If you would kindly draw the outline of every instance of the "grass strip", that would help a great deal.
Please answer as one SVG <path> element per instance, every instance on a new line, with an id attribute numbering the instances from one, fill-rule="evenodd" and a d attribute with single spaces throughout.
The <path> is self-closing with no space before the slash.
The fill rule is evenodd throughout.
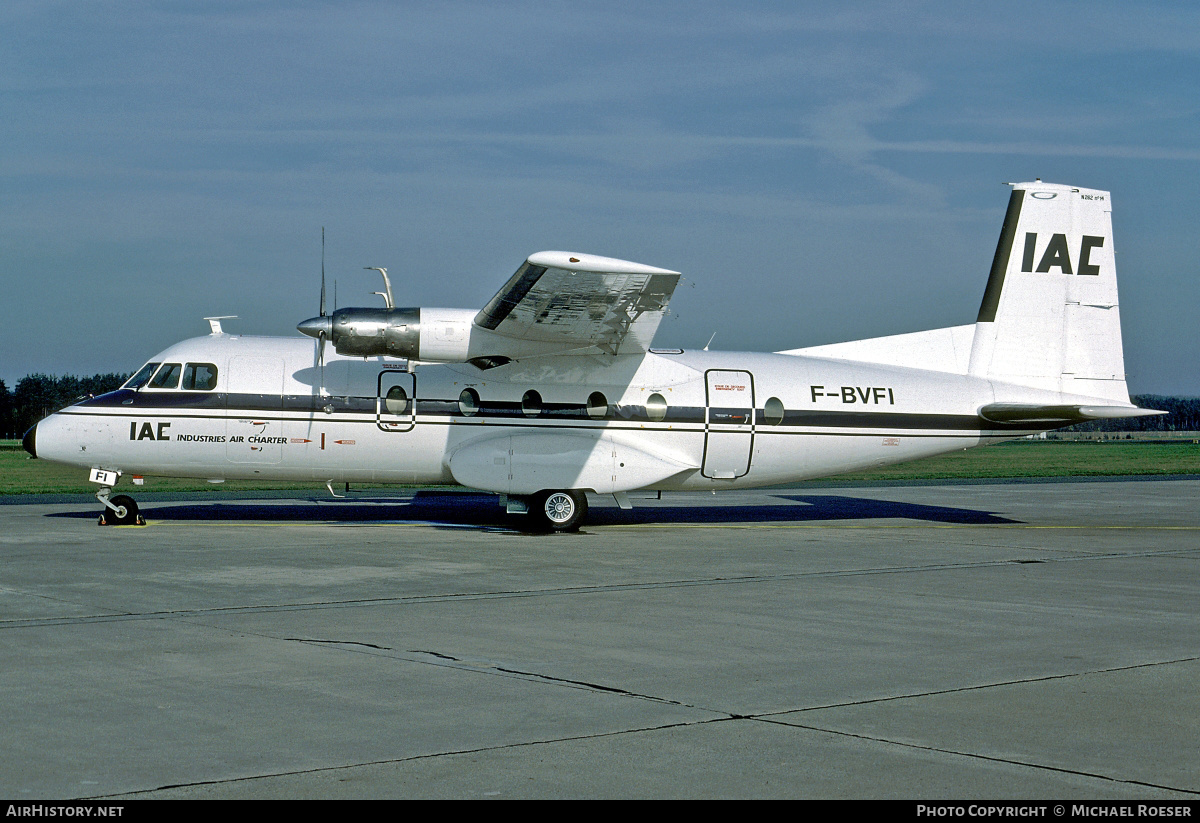
<path id="1" fill-rule="evenodd" d="M 836 476 L 847 481 L 897 481 L 912 480 L 1200 474 L 1200 444 L 1188 442 L 1152 443 L 1133 441 L 1026 441 L 1022 440 L 961 451 L 915 461 Z M 23 451 L 0 444 L 0 495 L 94 493 L 96 485 L 86 481 L 86 470 L 29 458 Z M 192 491 L 232 491 L 318 489 L 323 485 L 317 481 L 231 480 L 220 485 L 193 479 L 147 477 L 142 489 L 155 492 Z M 123 477 L 120 487 L 126 490 L 139 489 Z"/>

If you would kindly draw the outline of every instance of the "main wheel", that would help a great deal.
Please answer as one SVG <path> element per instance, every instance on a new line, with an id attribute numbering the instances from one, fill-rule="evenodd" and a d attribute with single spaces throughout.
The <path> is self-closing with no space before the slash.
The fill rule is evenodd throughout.
<path id="1" fill-rule="evenodd" d="M 543 530 L 558 531 L 576 530 L 587 513 L 587 502 L 585 493 L 575 490 L 554 490 L 541 492 L 533 496 L 531 503 L 529 513 L 535 527 Z"/>
<path id="2" fill-rule="evenodd" d="M 127 495 L 118 495 L 111 498 L 110 502 L 115 506 L 117 510 L 107 509 L 105 514 L 112 525 L 139 525 L 139 509 L 135 500 Z"/>

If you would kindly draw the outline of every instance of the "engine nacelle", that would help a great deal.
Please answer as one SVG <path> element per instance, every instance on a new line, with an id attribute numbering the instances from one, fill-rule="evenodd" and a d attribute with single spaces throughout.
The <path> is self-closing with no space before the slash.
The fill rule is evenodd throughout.
<path id="1" fill-rule="evenodd" d="M 297 329 L 309 336 L 328 339 L 338 354 L 363 357 L 382 356 L 437 362 L 463 362 L 467 360 L 475 311 L 461 309 L 383 308 L 342 308 L 331 315 L 309 319 L 299 324 Z"/>
<path id="2" fill-rule="evenodd" d="M 344 308 L 335 311 L 331 318 L 329 340 L 338 354 L 363 357 L 385 355 L 403 358 L 417 359 L 420 346 L 421 313 L 419 308 L 378 309 L 370 308 Z"/>

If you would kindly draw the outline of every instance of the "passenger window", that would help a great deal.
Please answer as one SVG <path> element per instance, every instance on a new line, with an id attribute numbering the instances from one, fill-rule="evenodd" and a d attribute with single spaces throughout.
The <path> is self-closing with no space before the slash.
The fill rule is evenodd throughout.
<path id="1" fill-rule="evenodd" d="M 395 415 L 402 415 L 407 411 L 408 405 L 408 398 L 407 393 L 402 386 L 397 385 L 390 388 L 387 393 L 384 402 L 388 413 Z"/>
<path id="2" fill-rule="evenodd" d="M 208 391 L 215 389 L 217 381 L 217 369 L 215 365 L 206 363 L 188 363 L 184 370 L 181 388 L 185 390 Z"/>
<path id="3" fill-rule="evenodd" d="M 784 405 L 777 397 L 771 397 L 766 402 L 764 406 L 764 420 L 767 425 L 778 425 L 783 422 L 784 414 Z"/>
<path id="4" fill-rule="evenodd" d="M 173 389 L 177 388 L 179 383 L 182 365 L 178 363 L 165 363 L 158 370 L 148 384 L 148 388 L 161 389 Z"/>
<path id="5" fill-rule="evenodd" d="M 140 370 L 123 385 L 122 388 L 136 390 L 144 386 L 156 370 L 162 364 L 159 362 L 149 362 L 143 366 Z"/>
<path id="6" fill-rule="evenodd" d="M 608 403 L 607 399 L 603 393 L 597 391 L 589 395 L 587 402 L 587 413 L 590 418 L 598 420 L 603 419 L 607 416 L 608 410 Z"/>
<path id="7" fill-rule="evenodd" d="M 539 393 L 534 390 L 529 390 L 523 395 L 521 403 L 521 409 L 524 416 L 529 417 L 535 417 L 539 416 L 542 410 L 542 399 Z"/>
<path id="8" fill-rule="evenodd" d="M 667 403 L 664 397 L 658 393 L 654 393 L 646 400 L 646 412 L 649 419 L 655 422 L 660 422 L 664 420 L 667 414 Z"/>
<path id="9" fill-rule="evenodd" d="M 459 402 L 459 412 L 465 416 L 473 416 L 478 412 L 480 400 L 478 393 L 473 388 L 466 388 L 460 393 Z"/>

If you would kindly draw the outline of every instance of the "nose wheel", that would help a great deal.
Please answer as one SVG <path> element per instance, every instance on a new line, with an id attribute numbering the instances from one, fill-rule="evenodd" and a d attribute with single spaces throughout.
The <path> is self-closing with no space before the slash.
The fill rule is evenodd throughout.
<path id="1" fill-rule="evenodd" d="M 96 495 L 105 505 L 106 509 L 100 513 L 98 525 L 146 525 L 145 519 L 140 515 L 138 506 L 132 497 L 125 495 L 119 495 L 109 498 L 103 489 Z"/>
<path id="2" fill-rule="evenodd" d="M 575 490 L 552 490 L 537 493 L 530 502 L 529 515 L 535 528 L 544 531 L 570 531 L 578 528 L 587 512 L 587 502 L 585 493 Z"/>

